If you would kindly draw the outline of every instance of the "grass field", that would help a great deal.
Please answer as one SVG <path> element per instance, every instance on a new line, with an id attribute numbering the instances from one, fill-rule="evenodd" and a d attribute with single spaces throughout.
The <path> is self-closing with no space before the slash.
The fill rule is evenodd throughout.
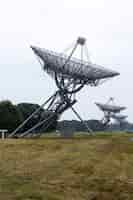
<path id="1" fill-rule="evenodd" d="M 57 138 L 53 139 L 49 138 L 31 139 L 7 139 L 3 141 L 0 141 L 0 200 L 129 200 L 129 199 L 133 200 L 133 146 L 132 135 L 120 134 L 113 135 L 109 134 L 106 136 L 102 134 L 97 136 L 87 137 L 81 137 L 79 136 L 72 139 L 59 139 Z"/>

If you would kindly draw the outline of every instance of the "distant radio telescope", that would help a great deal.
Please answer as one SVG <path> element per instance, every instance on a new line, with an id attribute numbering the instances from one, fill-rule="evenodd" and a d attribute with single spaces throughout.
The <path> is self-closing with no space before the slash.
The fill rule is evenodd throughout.
<path id="1" fill-rule="evenodd" d="M 108 101 L 108 102 L 104 104 L 102 103 L 95 103 L 102 112 L 103 110 L 104 116 L 101 121 L 103 125 L 104 128 L 105 126 L 105 129 L 110 122 L 111 118 L 116 120 L 120 122 L 121 120 L 121 122 L 126 119 L 127 116 L 123 115 L 120 115 L 119 113 L 127 108 L 123 106 L 121 106 L 115 105 L 114 102 L 114 98 L 111 97 Z"/>

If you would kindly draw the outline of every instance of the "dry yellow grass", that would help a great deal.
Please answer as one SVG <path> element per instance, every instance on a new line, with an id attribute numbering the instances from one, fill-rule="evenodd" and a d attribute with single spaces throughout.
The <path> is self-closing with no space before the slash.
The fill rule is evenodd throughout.
<path id="1" fill-rule="evenodd" d="M 95 136 L 86 138 L 62 139 L 52 139 L 48 138 L 34 139 L 7 139 L 4 141 L 0 141 L 0 200 L 75 200 L 126 200 L 133 199 L 133 142 L 128 139 L 132 136 L 124 136 L 119 135 L 115 136 Z"/>

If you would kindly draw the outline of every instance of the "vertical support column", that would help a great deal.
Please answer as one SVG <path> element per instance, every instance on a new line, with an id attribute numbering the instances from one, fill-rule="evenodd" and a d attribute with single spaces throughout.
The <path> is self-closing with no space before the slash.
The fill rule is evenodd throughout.
<path id="1" fill-rule="evenodd" d="M 5 132 L 3 130 L 1 134 L 2 134 L 2 140 L 5 139 Z"/>
<path id="2" fill-rule="evenodd" d="M 1 129 L 0 131 L 1 135 L 1 139 L 4 140 L 6 138 L 6 134 L 8 131 L 9 130 Z"/>

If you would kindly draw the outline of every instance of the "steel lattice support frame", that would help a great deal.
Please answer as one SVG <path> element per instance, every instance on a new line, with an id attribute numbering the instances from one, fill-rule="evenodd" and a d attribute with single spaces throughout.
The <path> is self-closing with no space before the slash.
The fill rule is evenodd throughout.
<path id="1" fill-rule="evenodd" d="M 83 122 L 89 133 L 92 133 L 92 131 L 84 121 L 73 107 L 73 105 L 77 102 L 75 98 L 75 94 L 83 88 L 86 82 L 87 81 L 77 81 L 72 78 L 70 79 L 65 80 L 64 76 L 61 76 L 58 72 L 54 72 L 54 76 L 56 84 L 59 90 L 53 95 L 44 103 L 41 106 L 41 107 L 34 112 L 15 130 L 8 136 L 11 137 L 16 137 L 18 136 L 19 138 L 26 137 L 33 137 L 40 136 L 40 134 L 35 134 L 34 132 L 36 129 L 37 128 L 42 125 L 47 129 L 51 124 L 55 120 L 59 118 L 64 111 L 70 108 L 71 108 L 74 113 L 77 117 L 79 119 Z M 21 134 L 18 134 L 18 130 L 19 132 L 23 126 L 24 127 L 26 123 L 28 123 L 31 118 L 40 111 L 40 109 L 44 107 L 45 106 L 47 106 L 46 110 L 51 114 L 47 117 L 47 118 L 40 121 L 34 126 L 28 130 Z M 67 64 L 70 60 L 74 52 L 79 44 L 82 45 L 84 45 L 84 40 L 81 38 L 79 38 L 79 39 L 72 50 L 72 51 L 68 58 L 65 62 L 62 67 L 63 70 Z"/>

